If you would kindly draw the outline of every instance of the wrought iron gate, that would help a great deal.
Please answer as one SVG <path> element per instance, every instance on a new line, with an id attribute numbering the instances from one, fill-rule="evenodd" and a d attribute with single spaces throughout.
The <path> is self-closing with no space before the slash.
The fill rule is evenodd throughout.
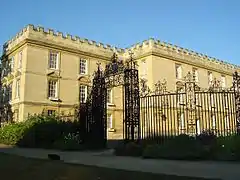
<path id="1" fill-rule="evenodd" d="M 124 112 L 123 121 L 123 136 L 125 141 L 135 141 L 140 139 L 140 104 L 139 87 L 138 72 L 136 63 L 133 59 L 132 54 L 130 54 L 130 59 L 125 63 L 121 60 L 119 60 L 117 55 L 118 54 L 114 53 L 109 64 L 107 64 L 104 71 L 100 68 L 100 63 L 98 64 L 98 68 L 94 75 L 93 81 L 92 88 L 88 96 L 84 109 L 81 114 L 82 130 L 82 135 L 84 143 L 94 146 L 98 148 L 102 148 L 106 146 L 107 138 L 107 89 L 110 88 L 121 86 L 123 87 L 123 114 Z"/>

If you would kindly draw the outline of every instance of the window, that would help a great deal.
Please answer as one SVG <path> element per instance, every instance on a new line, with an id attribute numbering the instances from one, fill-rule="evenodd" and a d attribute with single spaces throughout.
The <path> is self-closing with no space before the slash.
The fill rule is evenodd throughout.
<path id="1" fill-rule="evenodd" d="M 113 129 L 113 121 L 112 114 L 108 114 L 107 117 L 107 128 L 109 129 Z"/>
<path id="2" fill-rule="evenodd" d="M 208 83 L 210 86 L 213 80 L 213 76 L 212 72 L 209 71 L 208 74 Z"/>
<path id="3" fill-rule="evenodd" d="M 226 78 L 223 74 L 221 77 L 221 84 L 222 88 L 225 88 L 226 86 Z"/>
<path id="4" fill-rule="evenodd" d="M 182 68 L 180 64 L 176 64 L 175 70 L 176 72 L 175 71 L 176 75 L 176 79 L 181 79 L 182 77 Z"/>
<path id="5" fill-rule="evenodd" d="M 18 98 L 20 97 L 20 79 L 17 79 L 16 82 L 16 88 L 15 97 Z"/>
<path id="6" fill-rule="evenodd" d="M 82 74 L 86 74 L 87 72 L 87 61 L 83 59 L 80 59 L 80 72 L 78 73 Z"/>
<path id="7" fill-rule="evenodd" d="M 10 63 L 10 67 L 12 72 L 14 69 L 14 57 L 12 57 Z"/>
<path id="8" fill-rule="evenodd" d="M 141 61 L 141 77 L 147 77 L 147 67 L 146 60 L 145 59 Z"/>
<path id="9" fill-rule="evenodd" d="M 178 91 L 177 98 L 177 104 L 179 105 L 183 105 L 184 103 L 184 91 L 185 90 L 181 89 Z"/>
<path id="10" fill-rule="evenodd" d="M 9 87 L 9 101 L 13 100 L 12 99 L 12 84 L 10 84 Z"/>
<path id="11" fill-rule="evenodd" d="M 50 51 L 49 60 L 49 68 L 52 69 L 58 69 L 58 56 L 59 56 L 57 52 Z"/>
<path id="12" fill-rule="evenodd" d="M 18 69 L 21 69 L 22 67 L 22 53 L 23 55 L 22 50 L 19 54 L 18 61 Z"/>
<path id="13" fill-rule="evenodd" d="M 199 78 L 198 77 L 198 72 L 197 68 L 193 68 L 192 70 L 193 76 L 193 80 L 196 82 L 198 82 Z"/>
<path id="14" fill-rule="evenodd" d="M 48 110 L 47 112 L 48 116 L 55 115 L 56 111 L 54 110 Z"/>
<path id="15" fill-rule="evenodd" d="M 83 85 L 80 85 L 79 94 L 80 97 L 79 98 L 81 103 L 85 103 L 86 102 L 87 94 L 87 86 Z"/>
<path id="16" fill-rule="evenodd" d="M 55 80 L 49 80 L 48 83 L 48 98 L 57 98 L 57 81 Z"/>
<path id="17" fill-rule="evenodd" d="M 109 89 L 107 91 L 107 103 L 110 103 L 111 105 L 112 101 L 112 91 L 113 90 Z"/>

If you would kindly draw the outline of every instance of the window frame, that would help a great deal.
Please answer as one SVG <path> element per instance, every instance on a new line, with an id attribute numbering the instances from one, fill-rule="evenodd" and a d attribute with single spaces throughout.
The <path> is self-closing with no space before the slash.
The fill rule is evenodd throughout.
<path id="1" fill-rule="evenodd" d="M 88 73 L 88 69 L 87 60 L 88 59 L 80 58 L 79 63 L 79 74 L 82 75 L 86 75 Z M 85 61 L 85 63 L 83 63 L 85 66 L 84 72 L 80 71 L 82 70 L 82 61 Z"/>
<path id="2" fill-rule="evenodd" d="M 58 70 L 59 68 L 59 59 L 60 55 L 59 52 L 52 50 L 49 51 L 48 64 L 48 68 L 52 70 Z M 52 55 L 56 55 L 56 62 L 54 63 L 55 65 L 55 67 L 51 67 L 52 65 L 53 60 L 50 58 L 55 57 Z"/>
<path id="3" fill-rule="evenodd" d="M 225 75 L 221 75 L 221 86 L 222 88 L 226 88 L 226 76 Z M 223 80 L 224 78 L 224 82 Z"/>
<path id="4" fill-rule="evenodd" d="M 210 71 L 208 71 L 208 85 L 211 85 L 213 80 L 213 73 Z"/>
<path id="5" fill-rule="evenodd" d="M 113 104 L 113 94 L 112 89 L 107 89 L 107 104 L 111 104 L 109 105 Z M 109 94 L 109 92 L 110 92 L 110 93 Z M 108 101 L 109 100 L 111 101 Z"/>
<path id="6" fill-rule="evenodd" d="M 108 113 L 107 116 L 107 128 L 110 129 L 114 129 L 113 122 L 113 115 L 110 113 Z"/>
<path id="7" fill-rule="evenodd" d="M 21 84 L 20 79 L 21 78 L 17 79 L 16 80 L 15 94 L 15 98 L 18 99 L 20 98 L 20 82 Z"/>
<path id="8" fill-rule="evenodd" d="M 192 69 L 193 77 L 195 77 L 194 80 L 195 82 L 199 82 L 199 78 L 198 74 L 199 76 L 198 72 L 198 68 L 194 67 Z"/>
<path id="9" fill-rule="evenodd" d="M 47 110 L 47 115 L 50 116 L 55 115 L 56 114 L 56 110 L 50 109 Z M 50 113 L 51 112 L 53 113 Z"/>
<path id="10" fill-rule="evenodd" d="M 79 102 L 82 103 L 86 103 L 87 97 L 87 87 L 88 89 L 87 85 L 80 84 L 79 87 Z M 84 92 L 84 98 L 82 99 L 81 93 Z M 81 91 L 81 88 L 84 87 L 83 89 L 85 90 Z"/>
<path id="11" fill-rule="evenodd" d="M 177 80 L 181 80 L 182 78 L 182 65 L 180 64 L 175 64 L 175 76 Z M 180 71 L 181 72 L 178 72 L 178 68 Z M 180 73 L 180 74 L 179 75 L 179 73 Z"/>
<path id="12" fill-rule="evenodd" d="M 58 80 L 53 79 L 49 79 L 48 82 L 48 99 L 58 99 Z M 54 89 L 55 93 L 53 94 L 55 94 L 54 98 L 52 95 L 51 97 L 50 88 L 50 82 L 54 82 L 55 84 L 55 91 Z"/>
<path id="13" fill-rule="evenodd" d="M 10 62 L 11 73 L 12 71 L 13 73 L 14 69 L 15 57 L 13 56 L 12 55 Z"/>
<path id="14" fill-rule="evenodd" d="M 23 53 L 23 51 L 20 51 L 18 54 L 18 69 L 22 69 L 22 63 L 23 57 L 22 59 Z"/>

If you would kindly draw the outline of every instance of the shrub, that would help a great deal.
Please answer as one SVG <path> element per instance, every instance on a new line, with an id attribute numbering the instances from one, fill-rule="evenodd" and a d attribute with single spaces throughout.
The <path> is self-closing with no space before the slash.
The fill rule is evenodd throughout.
<path id="1" fill-rule="evenodd" d="M 25 132 L 29 127 L 27 126 L 23 123 L 20 123 L 16 124 L 9 124 L 5 126 L 0 129 L 0 143 L 6 144 L 9 145 L 14 145 L 22 139 L 23 139 Z"/>
<path id="2" fill-rule="evenodd" d="M 192 137 L 185 135 L 180 135 L 173 138 L 169 139 L 164 143 L 160 145 L 150 145 L 145 148 L 143 152 L 143 157 L 146 158 L 157 158 L 176 159 L 189 159 L 187 160 L 196 159 L 200 159 L 201 157 L 201 150 L 200 146 L 196 141 L 194 137 Z"/>
<path id="3" fill-rule="evenodd" d="M 217 140 L 216 146 L 214 148 L 213 155 L 213 159 L 218 160 L 233 160 L 235 159 L 234 150 L 234 142 L 235 144 L 234 140 L 235 138 L 234 136 L 231 136 L 227 137 L 218 137 Z"/>
<path id="4" fill-rule="evenodd" d="M 19 123 L 11 124 L 7 125 L 0 129 L 0 143 L 15 145 L 17 145 L 21 147 L 28 147 L 49 148 L 53 148 L 57 140 L 59 141 L 64 138 L 66 134 L 73 133 L 79 131 L 79 124 L 76 122 L 72 122 L 68 121 L 68 122 L 61 121 L 55 116 L 35 115 L 37 116 L 30 116 L 26 121 Z M 69 142 L 71 141 L 70 139 Z"/>
<path id="5" fill-rule="evenodd" d="M 216 141 L 217 141 L 217 137 L 212 130 L 205 130 L 204 132 L 203 130 L 201 134 L 197 136 L 197 140 L 200 141 L 202 145 L 205 145 L 210 146 L 215 145 Z"/>
<path id="6" fill-rule="evenodd" d="M 60 139 L 56 140 L 53 144 L 53 148 L 59 149 L 62 150 L 83 150 L 84 148 L 84 147 L 81 143 L 80 134 L 81 133 L 78 132 L 74 133 L 64 134 Z"/>
<path id="7" fill-rule="evenodd" d="M 115 149 L 115 154 L 119 156 L 136 156 L 134 157 L 141 156 L 142 154 L 142 149 L 141 145 L 138 144 L 134 142 L 128 142 L 130 143 L 125 143 L 127 144 L 123 143 L 119 144 Z"/>

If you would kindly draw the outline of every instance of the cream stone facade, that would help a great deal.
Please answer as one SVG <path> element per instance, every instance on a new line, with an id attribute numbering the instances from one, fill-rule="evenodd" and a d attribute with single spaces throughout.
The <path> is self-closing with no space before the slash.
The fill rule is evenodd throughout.
<path id="1" fill-rule="evenodd" d="M 91 86 L 92 75 L 97 67 L 97 63 L 100 62 L 103 69 L 108 62 L 115 51 L 118 55 L 118 57 L 124 61 L 128 59 L 128 51 L 131 50 L 134 54 L 134 58 L 137 62 L 139 66 L 139 77 L 147 79 L 148 87 L 153 88 L 154 84 L 159 80 L 167 79 L 167 88 L 170 92 L 176 90 L 176 83 L 182 80 L 185 75 L 190 71 L 195 71 L 197 76 L 197 83 L 200 87 L 207 88 L 211 79 L 215 78 L 221 81 L 223 86 L 228 87 L 232 86 L 232 75 L 234 71 L 239 71 L 239 67 L 193 51 L 153 39 L 149 39 L 133 46 L 129 48 L 123 49 L 114 47 L 86 39 L 83 39 L 76 36 L 64 35 L 60 32 L 56 32 L 50 29 L 29 25 L 4 45 L 4 57 L 3 62 L 11 64 L 12 69 L 8 76 L 10 80 L 8 84 L 11 85 L 11 103 L 15 121 L 22 121 L 26 119 L 29 114 L 46 112 L 51 113 L 54 111 L 61 114 L 73 113 L 75 106 L 86 99 L 87 93 L 87 86 Z M 108 106 L 109 120 L 108 126 L 112 132 L 112 136 L 114 139 L 114 133 L 118 132 L 122 133 L 122 89 L 119 87 L 112 90 L 110 94 Z"/>

